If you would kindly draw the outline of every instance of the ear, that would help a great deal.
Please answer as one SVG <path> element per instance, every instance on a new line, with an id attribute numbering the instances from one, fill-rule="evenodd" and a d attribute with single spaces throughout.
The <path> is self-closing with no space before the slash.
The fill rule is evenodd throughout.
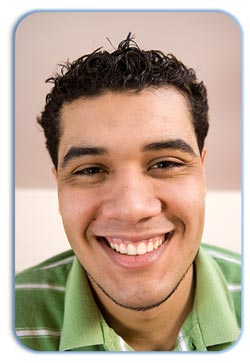
<path id="1" fill-rule="evenodd" d="M 58 176 L 56 168 L 53 166 L 51 169 L 53 175 L 55 179 L 57 185 L 58 187 Z M 60 214 L 61 214 L 60 200 L 59 203 L 58 209 Z"/>
<path id="2" fill-rule="evenodd" d="M 58 177 L 56 168 L 53 166 L 51 169 L 53 175 L 56 181 L 57 184 L 58 181 Z"/>
<path id="3" fill-rule="evenodd" d="M 206 150 L 207 149 L 203 148 L 201 156 L 201 159 L 202 163 L 204 169 L 205 166 L 206 154 Z"/>
<path id="4" fill-rule="evenodd" d="M 205 190 L 206 192 L 206 177 L 205 168 L 206 154 L 206 150 L 205 147 L 202 151 L 201 156 L 201 160 L 203 171 L 203 176 L 204 180 Z"/>

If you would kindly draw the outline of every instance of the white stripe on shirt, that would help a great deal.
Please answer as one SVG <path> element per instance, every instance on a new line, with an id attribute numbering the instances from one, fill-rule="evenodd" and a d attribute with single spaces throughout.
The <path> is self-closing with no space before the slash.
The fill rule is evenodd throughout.
<path id="1" fill-rule="evenodd" d="M 210 250 L 206 248 L 206 252 L 210 255 L 216 258 L 220 259 L 237 264 L 241 265 L 241 261 L 239 259 L 223 254 L 219 252 Z"/>
<path id="2" fill-rule="evenodd" d="M 56 331 L 44 329 L 24 329 L 22 330 L 17 330 L 16 332 L 18 337 L 33 336 L 61 336 L 61 331 Z"/>
<path id="3" fill-rule="evenodd" d="M 71 257 L 68 257 L 60 261 L 52 263 L 43 267 L 39 268 L 39 270 L 44 270 L 57 267 L 59 266 L 68 264 L 72 262 L 74 258 L 74 256 L 69 256 Z"/>
<path id="4" fill-rule="evenodd" d="M 18 284 L 16 285 L 16 289 L 50 289 L 64 292 L 65 291 L 65 287 L 54 285 L 46 284 L 42 284 L 28 283 L 26 284 Z"/>
<path id="5" fill-rule="evenodd" d="M 239 284 L 240 285 L 234 284 L 228 284 L 228 289 L 233 292 L 236 292 L 241 291 L 241 285 Z"/>
<path id="6" fill-rule="evenodd" d="M 181 349 L 181 351 L 189 351 L 188 346 L 185 339 L 184 335 L 182 331 L 180 331 L 178 335 L 179 341 L 179 346 Z"/>
<path id="7" fill-rule="evenodd" d="M 119 337 L 119 342 L 121 349 L 121 351 L 127 351 L 124 340 L 123 341 L 122 337 L 119 336 L 118 339 Z"/>

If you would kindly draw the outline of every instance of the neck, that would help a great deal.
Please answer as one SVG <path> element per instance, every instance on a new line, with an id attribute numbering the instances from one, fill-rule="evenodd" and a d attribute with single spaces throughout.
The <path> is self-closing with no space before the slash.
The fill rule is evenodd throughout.
<path id="1" fill-rule="evenodd" d="M 175 346 L 177 337 L 183 323 L 193 306 L 194 290 L 194 277 L 193 266 L 191 266 L 185 277 L 176 290 L 166 301 L 159 306 L 145 311 L 136 311 L 119 306 L 109 299 L 98 287 L 94 286 L 96 297 L 105 319 L 110 327 L 112 327 L 118 335 L 122 337 L 134 350 L 143 351 L 171 351 Z"/>

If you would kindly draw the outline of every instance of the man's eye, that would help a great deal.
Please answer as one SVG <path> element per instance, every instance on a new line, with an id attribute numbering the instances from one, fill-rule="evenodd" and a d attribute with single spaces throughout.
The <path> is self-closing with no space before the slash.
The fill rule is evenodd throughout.
<path id="1" fill-rule="evenodd" d="M 183 163 L 172 161 L 161 161 L 153 165 L 150 169 L 156 170 L 157 169 L 168 169 L 168 170 L 181 167 L 182 165 L 183 167 Z"/>
<path id="2" fill-rule="evenodd" d="M 85 177 L 92 177 L 94 176 L 105 172 L 101 167 L 95 166 L 97 167 L 90 167 L 78 170 L 73 173 L 75 175 L 77 175 Z"/>

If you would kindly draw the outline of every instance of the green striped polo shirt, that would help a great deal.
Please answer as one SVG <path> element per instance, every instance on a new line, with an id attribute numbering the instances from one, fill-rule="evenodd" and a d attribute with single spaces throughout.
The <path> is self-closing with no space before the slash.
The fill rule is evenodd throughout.
<path id="1" fill-rule="evenodd" d="M 132 351 L 131 347 L 107 325 L 94 299 L 85 273 L 72 251 L 67 251 L 23 272 L 19 273 L 16 278 L 16 331 L 17 339 L 30 349 L 40 351 Z M 240 256 L 233 252 L 223 249 L 202 244 L 195 260 L 196 285 L 193 309 L 187 317 L 178 335 L 174 351 L 213 351 L 222 350 L 233 344 L 239 337 L 241 317 L 241 277 Z"/>

